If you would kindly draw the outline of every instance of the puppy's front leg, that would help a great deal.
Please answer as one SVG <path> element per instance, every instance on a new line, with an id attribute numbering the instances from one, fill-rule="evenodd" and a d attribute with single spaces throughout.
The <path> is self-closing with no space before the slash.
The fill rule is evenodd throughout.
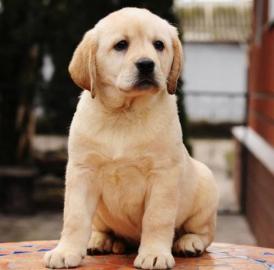
<path id="1" fill-rule="evenodd" d="M 159 171 L 153 176 L 152 183 L 151 191 L 147 200 L 142 226 L 142 235 L 138 255 L 134 262 L 134 266 L 138 268 L 149 269 L 165 269 L 173 267 L 175 263 L 174 259 L 171 253 L 171 248 L 174 236 L 175 222 L 177 209 L 178 185 L 177 186 L 178 178 L 178 169 L 170 169 L 170 171 Z"/>
<path id="2" fill-rule="evenodd" d="M 47 267 L 52 268 L 64 268 L 75 267 L 80 264 L 82 259 L 86 254 L 87 246 L 91 231 L 91 222 L 97 203 L 99 195 L 99 190 L 93 178 L 94 178 L 93 172 L 89 169 L 80 167 L 69 163 L 67 167 L 66 180 L 66 186 L 63 229 L 60 241 L 55 249 L 45 254 L 44 260 Z"/>

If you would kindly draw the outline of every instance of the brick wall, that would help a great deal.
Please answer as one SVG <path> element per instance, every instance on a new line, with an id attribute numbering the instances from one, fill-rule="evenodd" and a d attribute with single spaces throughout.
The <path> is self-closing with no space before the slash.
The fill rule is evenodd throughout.
<path id="1" fill-rule="evenodd" d="M 237 159 L 239 164 L 240 171 L 236 176 L 236 187 L 248 220 L 252 230 L 260 246 L 274 247 L 274 176 L 272 168 L 274 167 L 274 94 L 274 29 L 270 27 L 267 16 L 268 0 L 256 0 L 254 6 L 253 35 L 249 49 L 248 89 L 248 128 L 252 129 L 266 142 L 264 150 L 257 147 L 255 150 L 243 142 L 237 144 L 239 153 Z M 265 154 L 270 156 L 273 161 L 273 167 L 266 166 L 265 160 L 257 157 Z M 261 9 L 261 18 L 259 15 L 258 9 Z"/>
<path id="2" fill-rule="evenodd" d="M 249 61 L 248 84 L 249 101 L 248 124 L 258 133 L 274 147 L 274 29 L 268 28 L 267 7 L 268 0 L 260 0 L 255 3 L 254 13 L 253 36 L 249 51 Z M 259 1 L 264 2 L 262 18 L 261 31 L 260 39 L 256 41 L 256 31 L 260 31 L 256 22 L 258 14 L 257 10 Z"/>
<path id="3" fill-rule="evenodd" d="M 274 247 L 274 195 L 274 167 L 272 163 L 274 159 L 274 151 L 264 139 L 250 128 L 242 127 L 237 127 L 233 129 L 233 133 L 236 139 L 236 156 L 234 170 L 234 179 L 236 194 L 239 200 L 241 208 L 246 215 L 248 221 L 251 229 L 256 238 L 258 246 L 270 247 Z"/>
<path id="4" fill-rule="evenodd" d="M 256 238 L 257 242 L 259 246 L 270 247 L 274 248 L 274 212 L 273 208 L 274 204 L 274 177 L 264 165 L 249 152 L 248 151 L 247 158 L 247 175 L 245 200 L 246 208 L 246 215 L 249 222 L 251 228 Z"/>

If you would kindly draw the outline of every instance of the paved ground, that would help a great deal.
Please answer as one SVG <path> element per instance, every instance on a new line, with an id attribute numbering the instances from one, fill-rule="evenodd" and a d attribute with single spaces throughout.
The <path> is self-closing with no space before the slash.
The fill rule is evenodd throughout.
<path id="1" fill-rule="evenodd" d="M 245 219 L 239 212 L 239 208 L 235 196 L 233 188 L 232 174 L 234 151 L 234 144 L 232 140 L 192 140 L 194 157 L 207 164 L 212 169 L 217 181 L 219 187 L 221 198 L 219 210 L 220 214 L 218 217 L 216 237 L 215 241 L 224 242 L 239 244 L 255 244 L 254 238 L 250 231 Z M 46 240 L 57 239 L 60 234 L 62 223 L 62 216 L 61 212 L 55 213 L 44 211 L 33 216 L 27 217 L 13 216 L 8 216 L 0 215 L 0 242 L 34 240 Z"/>
<path id="2" fill-rule="evenodd" d="M 236 244 L 251 245 L 256 245 L 256 241 L 253 235 L 250 230 L 245 218 L 241 215 L 219 215 L 217 219 L 217 228 L 215 238 L 215 242 L 230 243 Z"/>

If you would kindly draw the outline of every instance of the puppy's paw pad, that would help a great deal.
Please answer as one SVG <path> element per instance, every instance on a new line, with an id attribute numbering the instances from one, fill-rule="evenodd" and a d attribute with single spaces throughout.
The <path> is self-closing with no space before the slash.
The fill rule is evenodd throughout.
<path id="1" fill-rule="evenodd" d="M 44 262 L 46 266 L 46 267 L 54 269 L 57 268 L 70 268 L 79 266 L 82 260 L 82 258 L 86 255 L 81 252 L 76 251 L 69 249 L 61 248 L 57 247 L 51 251 L 47 252 L 44 257 Z"/>
<path id="2" fill-rule="evenodd" d="M 139 254 L 136 258 L 134 262 L 134 266 L 137 268 L 146 269 L 168 269 L 172 268 L 175 264 L 175 261 L 172 255 L 170 254 Z"/>
<path id="3" fill-rule="evenodd" d="M 193 234 L 188 234 L 184 235 L 175 242 L 173 246 L 173 251 L 175 254 L 182 255 L 189 257 L 198 256 L 204 252 L 205 248 L 205 246 L 199 235 Z"/>

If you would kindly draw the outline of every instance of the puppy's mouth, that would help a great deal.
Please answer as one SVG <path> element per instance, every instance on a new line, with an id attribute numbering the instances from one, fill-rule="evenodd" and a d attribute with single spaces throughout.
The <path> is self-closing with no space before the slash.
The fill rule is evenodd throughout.
<path id="1" fill-rule="evenodd" d="M 159 88 L 159 84 L 156 79 L 152 76 L 138 76 L 130 87 L 125 89 L 121 88 L 119 89 L 127 95 L 132 96 L 139 96 L 145 94 L 154 93 L 158 92 Z"/>
<path id="2" fill-rule="evenodd" d="M 145 90 L 158 87 L 158 85 L 157 81 L 154 80 L 156 79 L 150 78 L 142 78 L 138 79 L 134 85 L 135 90 L 136 89 Z"/>

